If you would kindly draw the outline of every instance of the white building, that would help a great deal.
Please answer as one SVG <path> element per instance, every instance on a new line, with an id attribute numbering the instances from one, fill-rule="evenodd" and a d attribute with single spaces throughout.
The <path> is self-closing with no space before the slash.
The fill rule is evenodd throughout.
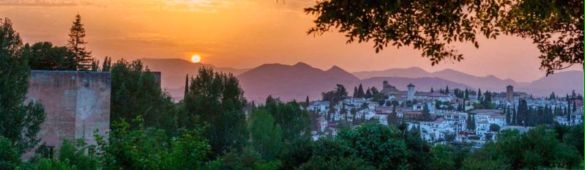
<path id="1" fill-rule="evenodd" d="M 471 113 L 474 115 L 474 119 L 476 128 L 475 127 L 476 135 L 477 135 L 484 139 L 487 133 L 494 133 L 490 131 L 490 126 L 493 124 L 497 125 L 501 128 L 507 125 L 505 116 L 501 110 L 493 109 L 479 109 L 477 110 L 473 110 L 469 113 Z"/>

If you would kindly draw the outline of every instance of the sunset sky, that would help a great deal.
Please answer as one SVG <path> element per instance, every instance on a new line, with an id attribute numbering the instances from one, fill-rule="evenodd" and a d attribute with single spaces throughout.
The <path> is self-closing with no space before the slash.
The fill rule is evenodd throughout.
<path id="1" fill-rule="evenodd" d="M 187 60 L 194 54 L 199 54 L 203 63 L 210 64 L 220 67 L 251 68 L 266 63 L 275 63 L 292 64 L 302 61 L 322 69 L 327 69 L 333 65 L 337 65 L 351 72 L 358 71 L 381 70 L 391 68 L 401 68 L 417 66 L 429 71 L 436 71 L 449 68 L 481 76 L 490 74 L 502 78 L 509 78 L 519 81 L 531 81 L 544 76 L 545 72 L 539 69 L 540 61 L 537 57 L 539 53 L 531 41 L 513 37 L 500 37 L 496 40 L 480 39 L 480 48 L 476 49 L 470 44 L 463 44 L 455 48 L 464 54 L 465 60 L 461 62 L 446 61 L 437 66 L 431 67 L 429 60 L 420 56 L 421 52 L 408 47 L 401 48 L 389 47 L 376 55 L 371 43 L 365 44 L 346 44 L 344 35 L 336 32 L 327 33 L 322 36 L 307 35 L 306 31 L 311 27 L 314 16 L 306 15 L 302 9 L 313 5 L 315 0 L 0 0 L 0 17 L 9 17 L 25 42 L 49 41 L 59 45 L 65 45 L 68 32 L 75 15 L 79 13 L 86 28 L 88 47 L 99 60 L 105 56 L 130 59 L 147 58 L 181 58 Z M 571 69 L 582 69 L 579 64 Z"/>

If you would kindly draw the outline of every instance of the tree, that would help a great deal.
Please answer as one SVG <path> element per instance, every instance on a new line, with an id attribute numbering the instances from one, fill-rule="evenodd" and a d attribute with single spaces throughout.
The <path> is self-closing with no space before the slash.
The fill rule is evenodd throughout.
<path id="1" fill-rule="evenodd" d="M 45 115 L 44 110 L 41 104 L 34 102 L 25 102 L 25 98 L 28 88 L 28 80 L 30 72 L 27 58 L 23 57 L 21 52 L 22 42 L 18 33 L 13 30 L 11 21 L 7 18 L 0 21 L 0 112 L 0 135 L 9 140 L 16 148 L 19 154 L 21 154 L 38 144 L 39 140 L 37 134 L 40 130 L 40 125 L 45 119 Z"/>
<path id="2" fill-rule="evenodd" d="M 255 150 L 259 153 L 264 160 L 274 160 L 280 153 L 281 149 L 283 145 L 282 135 L 283 135 L 280 125 L 276 124 L 273 118 L 270 114 L 266 109 L 257 109 L 252 112 L 248 121 L 248 127 L 250 134 L 251 140 L 251 144 Z"/>
<path id="3" fill-rule="evenodd" d="M 524 126 L 526 126 L 526 123 L 528 123 L 529 111 L 528 104 L 527 106 L 527 101 L 523 99 L 522 98 L 519 102 L 517 111 L 516 115 L 516 120 L 517 124 Z"/>
<path id="4" fill-rule="evenodd" d="M 367 89 L 365 94 L 364 97 L 367 98 L 371 98 L 372 97 L 372 93 L 370 89 Z"/>
<path id="5" fill-rule="evenodd" d="M 427 104 L 425 104 L 424 103 L 422 112 L 424 119 L 429 120 L 431 119 L 431 117 L 429 109 Z"/>
<path id="6" fill-rule="evenodd" d="M 432 157 L 431 162 L 431 168 L 439 170 L 449 169 L 453 169 L 454 165 L 455 167 L 455 162 L 453 150 L 450 146 L 446 145 L 437 145 L 432 148 L 430 153 Z"/>
<path id="7" fill-rule="evenodd" d="M 506 123 L 510 125 L 512 124 L 512 119 L 511 114 L 512 114 L 509 107 L 507 106 L 505 110 L 506 119 Z"/>
<path id="8" fill-rule="evenodd" d="M 481 89 L 478 89 L 477 96 L 477 100 L 481 102 L 482 96 Z"/>
<path id="9" fill-rule="evenodd" d="M 495 39 L 502 34 L 518 36 L 524 38 L 530 38 L 540 51 L 541 69 L 545 69 L 549 74 L 572 65 L 583 63 L 583 8 L 583 1 L 576 0 L 560 1 L 528 1 L 514 0 L 492 1 L 444 1 L 440 0 L 388 1 L 365 1 L 325 0 L 327 1 L 319 1 L 314 5 L 305 9 L 305 13 L 318 16 L 314 21 L 315 26 L 308 30 L 308 34 L 322 34 L 333 29 L 345 34 L 348 43 L 358 41 L 359 43 L 373 41 L 375 51 L 378 52 L 389 45 L 398 47 L 409 46 L 422 51 L 422 56 L 430 59 L 432 66 L 446 59 L 461 61 L 464 56 L 448 46 L 468 42 L 479 48 L 477 37 L 481 35 Z"/>
<path id="10" fill-rule="evenodd" d="M 16 167 L 20 164 L 20 160 L 18 151 L 17 150 L 9 139 L 5 138 L 0 135 L 0 169 L 16 169 Z"/>
<path id="11" fill-rule="evenodd" d="M 334 90 L 323 93 L 322 92 L 323 99 L 324 101 L 328 101 L 332 104 L 336 104 L 346 98 L 347 98 L 348 94 L 344 86 L 340 84 L 337 84 L 335 89 Z"/>
<path id="12" fill-rule="evenodd" d="M 111 57 L 106 56 L 102 64 L 101 71 L 104 72 L 110 72 L 112 64 Z"/>
<path id="13" fill-rule="evenodd" d="M 184 99 L 188 94 L 189 86 L 189 78 L 188 73 L 185 78 L 184 94 L 184 97 L 183 95 Z"/>
<path id="14" fill-rule="evenodd" d="M 470 130 L 475 131 L 476 126 L 475 123 L 474 115 L 470 113 L 469 113 L 467 117 L 467 122 L 466 120 L 467 125 L 467 129 Z"/>
<path id="15" fill-rule="evenodd" d="M 362 98 L 366 95 L 365 94 L 362 84 L 360 84 L 358 88 L 358 94 L 360 98 Z"/>
<path id="16" fill-rule="evenodd" d="M 481 101 L 482 107 L 482 108 L 489 109 L 493 108 L 492 105 L 492 93 L 488 91 L 486 91 L 483 96 L 483 100 Z"/>
<path id="17" fill-rule="evenodd" d="M 77 64 L 75 58 L 75 54 L 66 47 L 54 46 L 49 42 L 39 42 L 32 45 L 26 44 L 23 48 L 23 57 L 28 58 L 30 68 L 36 70 L 77 70 Z"/>
<path id="18" fill-rule="evenodd" d="M 549 97 L 549 100 L 555 100 L 556 98 L 556 96 L 554 92 L 552 92 Z"/>
<path id="19" fill-rule="evenodd" d="M 88 151 L 95 147 L 86 145 L 83 140 L 76 141 L 72 141 L 66 140 L 62 144 L 60 150 L 59 148 L 59 152 L 58 161 L 65 162 L 76 167 L 80 169 L 99 169 L 100 165 L 96 155 L 94 151 Z"/>
<path id="20" fill-rule="evenodd" d="M 499 132 L 500 128 L 500 126 L 496 124 L 490 124 L 489 129 L 490 131 L 495 132 Z"/>
<path id="21" fill-rule="evenodd" d="M 142 120 L 139 116 L 134 123 L 139 124 L 139 128 L 131 129 L 129 124 L 124 121 L 115 122 L 112 126 L 112 131 L 110 131 L 107 141 L 103 137 L 97 136 L 97 151 L 104 169 L 203 169 L 205 160 L 210 152 L 211 148 L 206 139 L 201 136 L 201 129 L 186 130 L 182 130 L 174 137 L 169 137 L 164 130 L 156 128 L 145 128 Z"/>
<path id="22" fill-rule="evenodd" d="M 93 59 L 92 59 L 90 51 L 87 51 L 85 46 L 87 43 L 84 39 L 86 35 L 84 26 L 81 22 L 81 18 L 79 14 L 77 14 L 73 23 L 73 24 L 70 29 L 68 44 L 68 48 L 75 54 L 78 68 L 76 69 L 86 71 L 91 69 Z"/>
<path id="23" fill-rule="evenodd" d="M 154 74 L 144 67 L 140 60 L 136 60 L 131 62 L 121 59 L 116 62 L 112 67 L 111 72 L 112 85 L 111 94 L 111 114 L 110 118 L 111 122 L 123 120 L 128 121 L 133 120 L 139 116 L 143 118 L 145 126 L 150 127 L 156 127 L 167 130 L 172 133 L 177 127 L 175 118 L 176 112 L 170 96 L 161 90 Z M 137 124 L 132 123 L 130 128 L 138 128 Z"/>
<path id="24" fill-rule="evenodd" d="M 216 72 L 210 68 L 203 67 L 199 71 L 197 77 L 191 80 L 188 93 L 184 100 L 185 110 L 187 114 L 185 118 L 183 116 L 179 122 L 179 127 L 183 127 L 189 129 L 195 128 L 195 125 L 203 125 L 205 124 L 209 126 L 205 131 L 205 135 L 209 140 L 214 156 L 233 150 L 240 151 L 246 143 L 248 134 L 246 126 L 244 108 L 247 102 L 243 96 L 243 91 L 239 85 L 238 80 L 231 74 L 227 74 Z"/>
<path id="25" fill-rule="evenodd" d="M 313 156 L 303 167 L 310 165 L 308 169 L 315 167 L 321 167 L 314 164 L 329 165 L 333 167 L 339 167 L 331 163 L 342 163 L 337 160 L 360 160 L 360 167 L 366 167 L 373 166 L 379 169 L 388 169 L 407 168 L 409 163 L 408 160 L 410 156 L 414 157 L 416 155 L 409 155 L 407 143 L 402 137 L 401 133 L 398 129 L 378 124 L 366 124 L 355 129 L 341 131 L 335 139 L 326 139 L 317 141 L 314 148 Z"/>

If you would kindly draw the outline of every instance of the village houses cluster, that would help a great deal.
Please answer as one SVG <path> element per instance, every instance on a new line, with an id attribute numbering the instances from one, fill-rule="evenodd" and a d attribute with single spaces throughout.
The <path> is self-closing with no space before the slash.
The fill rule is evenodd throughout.
<path id="1" fill-rule="evenodd" d="M 309 103 L 307 110 L 318 115 L 312 134 L 314 140 L 330 135 L 336 135 L 339 129 L 356 127 L 363 123 L 378 123 L 386 125 L 393 124 L 405 126 L 409 130 L 418 131 L 421 137 L 428 142 L 433 143 L 464 142 L 473 143 L 480 147 L 485 142 L 495 140 L 500 131 L 508 129 L 515 129 L 521 132 L 525 132 L 532 127 L 538 125 L 580 125 L 583 121 L 583 100 L 575 94 L 559 97 L 552 96 L 535 98 L 529 94 L 514 91 L 512 86 L 506 86 L 504 92 L 484 92 L 467 89 L 455 89 L 449 90 L 448 88 L 426 91 L 417 90 L 415 85 L 408 84 L 405 91 L 400 90 L 386 81 L 382 85 L 382 90 L 378 91 L 374 87 L 366 97 L 355 90 L 353 96 L 345 95 L 336 101 L 326 99 Z M 539 123 L 529 123 L 529 120 L 533 120 Z M 522 111 L 522 105 L 528 107 Z M 526 113 L 526 109 L 530 110 L 531 114 Z"/>

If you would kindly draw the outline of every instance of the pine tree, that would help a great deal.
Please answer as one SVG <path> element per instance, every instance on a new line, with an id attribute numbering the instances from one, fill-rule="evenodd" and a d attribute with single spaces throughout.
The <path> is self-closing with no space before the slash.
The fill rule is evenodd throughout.
<path id="1" fill-rule="evenodd" d="M 353 96 L 355 98 L 359 98 L 359 95 L 357 87 L 354 87 Z"/>
<path id="2" fill-rule="evenodd" d="M 92 67 L 92 62 L 93 60 L 91 56 L 91 52 L 87 51 L 85 46 L 87 43 L 84 39 L 86 35 L 85 30 L 82 23 L 81 22 L 81 18 L 79 14 L 77 14 L 72 26 L 70 29 L 68 44 L 68 48 L 75 54 L 78 68 L 76 69 L 86 71 L 91 69 Z"/>

